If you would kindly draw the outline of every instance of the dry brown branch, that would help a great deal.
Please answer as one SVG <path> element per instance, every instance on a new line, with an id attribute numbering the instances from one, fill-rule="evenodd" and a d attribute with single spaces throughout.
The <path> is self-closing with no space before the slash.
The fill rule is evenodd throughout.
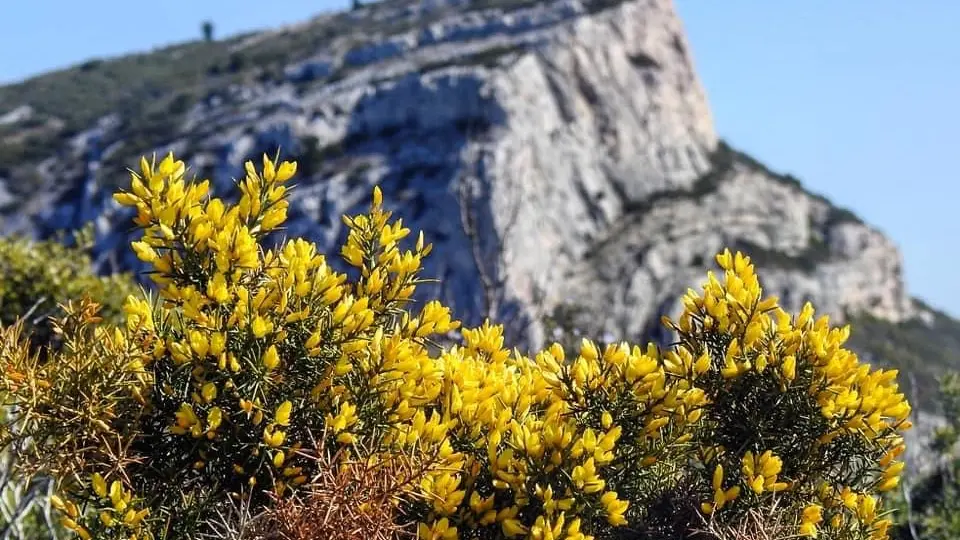
<path id="1" fill-rule="evenodd" d="M 792 520 L 793 514 L 775 504 L 770 507 L 750 511 L 744 518 L 737 523 L 731 524 L 723 524 L 719 523 L 711 517 L 705 519 L 704 527 L 694 531 L 691 537 L 700 540 L 785 540 L 801 538 L 797 535 L 796 523 Z"/>
<path id="2" fill-rule="evenodd" d="M 414 496 L 412 489 L 435 461 L 432 457 L 395 454 L 376 462 L 368 459 L 348 457 L 341 449 L 333 453 L 321 445 L 315 450 L 299 454 L 318 462 L 318 473 L 294 495 L 276 500 L 253 524 L 254 534 L 243 537 L 259 540 L 392 540 L 416 537 L 416 531 L 411 524 L 400 524 L 398 520 L 398 507 L 401 502 Z M 368 456 L 368 452 L 353 450 L 360 456 Z"/>

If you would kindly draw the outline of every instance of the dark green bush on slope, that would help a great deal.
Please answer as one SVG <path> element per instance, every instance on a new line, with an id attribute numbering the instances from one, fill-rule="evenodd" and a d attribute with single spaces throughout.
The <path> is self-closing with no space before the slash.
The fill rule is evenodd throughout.
<path id="1" fill-rule="evenodd" d="M 909 374 L 912 383 L 904 386 L 913 394 L 912 399 L 921 408 L 938 410 L 938 378 L 960 366 L 960 322 L 932 308 L 921 303 L 921 307 L 932 312 L 934 316 L 931 325 L 916 319 L 897 324 L 861 314 L 851 317 L 849 321 L 853 329 L 848 345 L 868 361 L 889 365 L 900 369 L 903 374 Z"/>
<path id="2" fill-rule="evenodd" d="M 899 521 L 892 537 L 897 540 L 953 540 L 960 537 L 960 460 L 957 456 L 957 444 L 960 439 L 960 373 L 953 371 L 940 379 L 939 395 L 948 423 L 938 431 L 929 449 L 936 457 L 937 465 L 933 473 L 922 479 L 909 490 L 909 506 L 906 497 L 902 497 L 898 505 L 902 510 L 898 514 Z"/>
<path id="3" fill-rule="evenodd" d="M 0 242 L 0 323 L 4 326 L 12 325 L 18 318 L 23 317 L 26 324 L 26 330 L 32 334 L 34 343 L 45 343 L 51 337 L 48 317 L 58 313 L 58 305 L 70 301 L 77 301 L 86 294 L 103 304 L 102 316 L 110 320 L 121 322 L 121 307 L 126 296 L 137 290 L 129 275 L 102 277 L 93 273 L 90 259 L 81 248 L 67 247 L 54 240 L 36 241 L 20 238 L 2 238 Z"/>

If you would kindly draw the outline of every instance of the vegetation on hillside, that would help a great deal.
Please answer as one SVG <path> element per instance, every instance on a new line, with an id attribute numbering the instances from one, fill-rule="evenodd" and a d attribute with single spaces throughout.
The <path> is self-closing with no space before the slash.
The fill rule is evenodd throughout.
<path id="1" fill-rule="evenodd" d="M 639 201 L 632 201 L 625 205 L 625 216 L 619 227 L 624 228 L 632 222 L 642 222 L 650 212 L 665 202 L 683 200 L 698 201 L 717 191 L 721 183 L 731 178 L 731 173 L 739 166 L 765 175 L 773 181 L 785 185 L 826 204 L 828 209 L 826 220 L 820 227 L 827 228 L 843 223 L 864 223 L 850 210 L 836 206 L 821 195 L 810 191 L 798 180 L 790 174 L 784 174 L 774 171 L 753 157 L 732 147 L 725 140 L 720 140 L 717 146 L 709 155 L 710 169 L 695 180 L 690 187 L 673 189 L 657 192 Z M 752 260 L 761 267 L 774 268 L 786 268 L 810 272 L 829 257 L 829 249 L 822 235 L 812 234 L 807 248 L 799 254 L 787 254 L 763 248 L 744 241 L 732 247 L 751 254 Z M 597 243 L 587 255 L 593 257 L 619 236 L 615 232 L 607 235 L 606 240 Z"/>
<path id="2" fill-rule="evenodd" d="M 960 322 L 943 313 L 920 302 L 918 307 L 934 315 L 930 324 L 918 318 L 898 323 L 893 323 L 865 314 L 856 314 L 849 319 L 853 329 L 848 345 L 859 352 L 869 361 L 896 367 L 910 376 L 904 383 L 916 405 L 929 410 L 940 409 L 938 386 L 938 379 L 960 367 Z"/>
<path id="3" fill-rule="evenodd" d="M 125 274 L 102 277 L 93 272 L 89 256 L 83 251 L 83 245 L 76 247 L 67 247 L 58 240 L 35 241 L 23 238 L 1 238 L 0 243 L 0 324 L 9 326 L 22 319 L 35 344 L 47 344 L 52 337 L 49 317 L 57 315 L 59 306 L 70 301 L 77 301 L 88 295 L 102 305 L 101 315 L 110 321 L 118 323 L 122 321 L 122 305 L 127 296 L 137 291 L 130 276 Z M 77 238 L 82 240 L 83 233 Z"/>
<path id="4" fill-rule="evenodd" d="M 939 395 L 947 421 L 946 425 L 938 430 L 931 444 L 922 450 L 934 454 L 936 464 L 932 473 L 920 479 L 899 499 L 897 521 L 892 537 L 898 540 L 952 540 L 960 537 L 960 462 L 957 445 L 960 440 L 960 373 L 954 368 L 940 379 Z"/>

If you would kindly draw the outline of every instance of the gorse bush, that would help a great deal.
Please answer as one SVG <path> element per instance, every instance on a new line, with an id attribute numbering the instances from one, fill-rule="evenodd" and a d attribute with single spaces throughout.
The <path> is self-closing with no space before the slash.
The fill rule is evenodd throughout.
<path id="1" fill-rule="evenodd" d="M 55 346 L 50 317 L 60 315 L 60 304 L 87 296 L 95 297 L 103 306 L 101 315 L 115 323 L 123 322 L 122 305 L 126 297 L 137 290 L 129 275 L 98 276 L 93 272 L 90 259 L 84 250 L 85 234 L 77 235 L 76 247 L 67 247 L 55 240 L 38 241 L 17 237 L 0 239 L 0 325 L 13 325 L 20 321 L 20 328 L 33 347 L 42 353 L 47 347 Z M 12 538 L 45 538 L 43 531 L 54 529 L 54 521 L 48 518 L 46 493 L 48 484 L 45 478 L 21 479 L 4 476 L 0 479 L 0 531 L 5 531 Z M 9 469 L 8 464 L 22 458 L 8 448 L 0 452 L 0 468 Z M 7 415 L 9 411 L 0 411 L 0 415 Z"/>
<path id="2" fill-rule="evenodd" d="M 793 319 L 776 306 L 775 298 L 761 299 L 759 284 L 747 258 L 725 252 L 716 259 L 727 272 L 723 284 L 711 274 L 702 297 L 691 291 L 683 298 L 686 309 L 679 322 L 663 321 L 679 333 L 681 343 L 667 357 L 666 370 L 687 379 L 702 373 L 695 383 L 707 396 L 701 422 L 694 431 L 694 470 L 700 472 L 700 485 L 706 485 L 708 476 L 715 498 L 701 506 L 704 512 L 715 511 L 740 500 L 740 510 L 769 503 L 774 495 L 781 503 L 802 508 L 800 534 L 813 536 L 820 530 L 835 538 L 884 537 L 891 521 L 880 516 L 880 502 L 876 494 L 896 488 L 904 462 L 893 461 L 905 450 L 899 431 L 907 427 L 910 408 L 895 385 L 896 371 L 873 370 L 842 347 L 850 328 L 830 328 L 826 316 L 815 319 L 810 303 Z"/>
<path id="3" fill-rule="evenodd" d="M 55 240 L 36 241 L 20 237 L 0 239 L 0 324 L 7 326 L 19 323 L 19 330 L 37 352 L 45 355 L 47 348 L 60 346 L 52 330 L 51 318 L 61 315 L 61 304 L 79 300 L 85 296 L 93 297 L 103 306 L 99 314 L 109 321 L 118 324 L 123 322 L 122 306 L 126 297 L 138 290 L 129 275 L 99 276 L 93 271 L 91 261 L 85 250 L 88 239 L 87 229 L 76 237 L 74 246 L 68 247 Z M 0 529 L 11 538 L 43 538 L 51 536 L 50 531 L 55 528 L 53 519 L 49 519 L 46 493 L 48 484 L 45 478 L 21 479 L 2 476 L 0 480 Z M 0 452 L 0 468 L 9 469 L 8 462 L 24 459 L 8 448 Z M 6 415 L 10 412 L 3 410 L 0 415 Z"/>
<path id="4" fill-rule="evenodd" d="M 341 253 L 350 270 L 341 274 L 307 241 L 295 238 L 269 250 L 260 241 L 284 223 L 295 164 L 264 159 L 261 171 L 248 162 L 237 205 L 209 195 L 207 182 L 186 182 L 184 164 L 169 156 L 158 163 L 145 161 L 116 201 L 135 208 L 144 237 L 131 246 L 151 266 L 159 297 L 130 296 L 125 303 L 126 322 L 117 328 L 100 322 L 89 299 L 72 306 L 56 327 L 65 347 L 43 363 L 8 332 L 1 355 L 0 396 L 18 412 L 6 423 L 3 442 L 29 450 L 31 460 L 19 473 L 55 475 L 64 524 L 84 538 L 210 538 L 238 501 L 262 515 L 295 515 L 285 501 L 314 502 L 333 466 L 389 464 L 401 458 L 424 464 L 413 482 L 395 488 L 386 496 L 398 525 L 413 524 L 421 538 L 678 538 L 709 524 L 712 528 L 737 527 L 776 505 L 779 522 L 792 533 L 838 539 L 884 539 L 889 524 L 879 495 L 897 485 L 909 406 L 898 391 L 895 371 L 872 370 L 842 346 L 850 330 L 832 327 L 808 305 L 794 317 L 780 309 L 775 298 L 764 298 L 749 258 L 726 251 L 717 257 L 724 278 L 711 274 L 701 293 L 688 291 L 680 319 L 663 321 L 680 339 L 669 349 L 614 344 L 602 348 L 585 339 L 573 356 L 557 344 L 529 356 L 505 346 L 501 327 L 490 323 L 461 330 L 462 343 L 442 348 L 435 342 L 460 328 L 448 308 L 433 300 L 418 307 L 413 300 L 422 261 L 432 250 L 420 234 L 412 247 L 401 247 L 411 232 L 390 216 L 376 187 L 368 213 L 343 219 L 349 231 Z M 316 447 L 339 449 L 335 462 L 318 457 Z M 357 512 L 380 507 L 363 502 Z"/>

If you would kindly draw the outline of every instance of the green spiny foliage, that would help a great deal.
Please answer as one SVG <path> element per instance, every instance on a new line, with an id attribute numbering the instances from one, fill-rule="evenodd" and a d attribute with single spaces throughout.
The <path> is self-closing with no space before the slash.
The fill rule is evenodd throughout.
<path id="1" fill-rule="evenodd" d="M 122 305 L 125 298 L 137 290 L 128 275 L 101 277 L 93 273 L 90 260 L 83 249 L 87 231 L 81 231 L 75 239 L 77 247 L 67 247 L 55 240 L 33 241 L 21 238 L 0 238 L 0 325 L 17 327 L 15 334 L 9 334 L 13 342 L 30 342 L 32 350 L 42 350 L 55 342 L 51 317 L 60 315 L 60 306 L 88 295 L 102 303 L 101 316 L 116 324 L 122 322 Z M 41 475 L 31 479 L 15 475 L 4 475 L 0 487 L 3 509 L 0 513 L 0 530 L 9 530 L 12 538 L 35 539 L 51 537 L 59 528 L 50 511 L 48 495 L 50 484 L 46 476 Z M 0 466 L 5 470 L 28 467 L 24 457 L 16 448 L 8 447 L 3 450 Z M 9 419 L 12 411 L 4 407 L 3 416 Z"/>

